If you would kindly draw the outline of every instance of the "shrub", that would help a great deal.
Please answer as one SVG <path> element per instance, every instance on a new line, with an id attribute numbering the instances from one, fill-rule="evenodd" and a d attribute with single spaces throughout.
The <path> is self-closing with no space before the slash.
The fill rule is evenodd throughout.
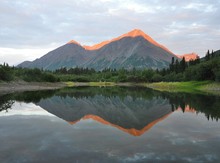
<path id="1" fill-rule="evenodd" d="M 154 74 L 152 78 L 152 81 L 155 82 L 159 82 L 163 80 L 163 77 L 159 74 Z"/>

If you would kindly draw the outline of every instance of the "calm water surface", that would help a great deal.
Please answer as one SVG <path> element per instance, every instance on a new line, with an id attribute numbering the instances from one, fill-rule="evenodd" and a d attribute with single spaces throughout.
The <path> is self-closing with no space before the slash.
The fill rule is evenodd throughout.
<path id="1" fill-rule="evenodd" d="M 199 162 L 220 162 L 220 124 L 218 120 L 220 116 L 220 97 L 216 96 L 179 93 L 163 93 L 144 88 L 136 87 L 80 87 L 76 88 L 69 88 L 53 91 L 44 91 L 17 93 L 0 96 L 0 163 L 47 162 L 98 162 L 102 163 L 109 162 Z"/>

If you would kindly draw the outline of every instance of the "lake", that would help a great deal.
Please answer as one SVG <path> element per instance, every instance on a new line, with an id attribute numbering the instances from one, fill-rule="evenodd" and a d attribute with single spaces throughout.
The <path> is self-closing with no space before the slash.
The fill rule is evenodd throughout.
<path id="1" fill-rule="evenodd" d="M 58 90 L 28 92 L 0 95 L 0 163 L 61 162 L 95 163 L 130 162 L 216 162 L 220 162 L 220 122 L 218 122 L 220 115 L 220 97 L 211 95 L 180 93 L 171 93 L 155 91 L 150 89 L 139 87 L 75 87 Z"/>

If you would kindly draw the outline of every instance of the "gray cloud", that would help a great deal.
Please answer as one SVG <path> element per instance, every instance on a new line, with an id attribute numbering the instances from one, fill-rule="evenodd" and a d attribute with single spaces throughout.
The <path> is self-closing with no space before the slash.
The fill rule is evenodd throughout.
<path id="1" fill-rule="evenodd" d="M 165 45 L 172 51 L 177 54 L 196 52 L 203 56 L 208 49 L 219 50 L 220 34 L 220 2 L 211 0 L 201 0 L 189 1 L 169 0 L 165 1 L 161 0 L 152 0 L 148 1 L 140 0 L 98 0 L 96 1 L 82 0 L 75 1 L 69 0 L 62 1 L 58 0 L 48 1 L 50 0 L 18 0 L 16 1 L 4 0 L 0 2 L 0 17 L 1 21 L 0 28 L 0 48 L 29 48 L 49 48 L 59 46 L 73 39 L 83 44 L 94 44 L 117 36 L 136 28 L 141 29 L 160 43 Z"/>

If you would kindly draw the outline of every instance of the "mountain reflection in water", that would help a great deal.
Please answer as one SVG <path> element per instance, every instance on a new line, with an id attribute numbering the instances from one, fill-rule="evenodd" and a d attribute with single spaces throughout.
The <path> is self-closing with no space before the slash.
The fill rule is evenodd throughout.
<path id="1" fill-rule="evenodd" d="M 8 110 L 13 103 L 13 101 L 32 102 L 51 113 L 65 120 L 71 124 L 74 124 L 81 120 L 92 119 L 106 125 L 109 125 L 117 128 L 125 132 L 135 136 L 140 136 L 157 123 L 165 118 L 176 110 L 195 112 L 201 112 L 205 114 L 208 119 L 213 119 L 218 120 L 220 113 L 219 109 L 220 107 L 220 101 L 218 96 L 211 96 L 191 94 L 181 93 L 170 93 L 154 91 L 153 90 L 139 87 L 104 87 L 100 88 L 96 87 L 75 87 L 71 88 L 67 88 L 60 90 L 17 93 L 8 95 L 1 96 L 0 101 L 0 110 Z"/>

